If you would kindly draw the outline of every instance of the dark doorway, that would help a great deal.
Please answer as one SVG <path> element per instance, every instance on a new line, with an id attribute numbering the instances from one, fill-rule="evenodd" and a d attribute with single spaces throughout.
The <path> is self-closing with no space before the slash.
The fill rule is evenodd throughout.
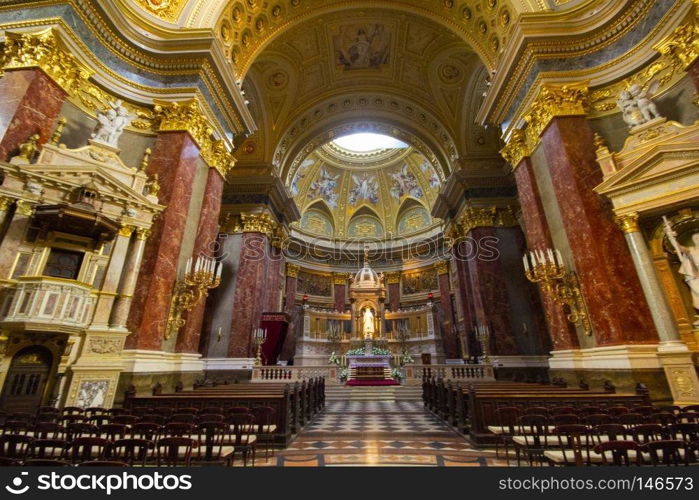
<path id="1" fill-rule="evenodd" d="M 2 397 L 2 409 L 8 412 L 33 412 L 41 405 L 51 369 L 53 357 L 49 350 L 41 346 L 29 346 L 17 352 L 13 358 L 5 382 Z"/>

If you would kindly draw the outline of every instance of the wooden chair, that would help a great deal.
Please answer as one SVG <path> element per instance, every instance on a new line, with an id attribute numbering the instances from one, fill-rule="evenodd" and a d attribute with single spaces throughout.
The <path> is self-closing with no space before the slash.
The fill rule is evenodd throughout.
<path id="1" fill-rule="evenodd" d="M 62 412 L 64 416 L 75 415 L 83 415 L 84 413 L 84 409 L 80 407 L 73 406 L 69 406 L 64 408 Z"/>
<path id="2" fill-rule="evenodd" d="M 111 444 L 109 440 L 98 437 L 77 437 L 72 442 L 72 447 L 71 460 L 73 464 L 96 460 L 102 460 L 107 457 Z"/>
<path id="3" fill-rule="evenodd" d="M 274 408 L 267 406 L 259 406 L 251 409 L 250 413 L 254 416 L 256 427 L 255 431 L 259 441 L 263 442 L 265 446 L 265 458 L 269 458 L 269 451 L 278 427 L 273 423 L 276 412 Z"/>
<path id="4" fill-rule="evenodd" d="M 196 426 L 190 423 L 178 422 L 172 422 L 165 425 L 162 432 L 163 436 L 178 437 L 191 437 L 196 431 Z"/>
<path id="5" fill-rule="evenodd" d="M 190 466 L 192 450 L 198 447 L 197 441 L 193 439 L 185 437 L 166 437 L 158 440 L 156 445 L 157 457 L 157 466 L 166 467 Z"/>
<path id="6" fill-rule="evenodd" d="M 607 413 L 614 419 L 618 419 L 621 415 L 625 415 L 629 413 L 630 413 L 629 408 L 628 408 L 624 406 L 611 406 L 606 409 L 606 413 Z"/>
<path id="7" fill-rule="evenodd" d="M 3 434 L 21 434 L 28 435 L 35 425 L 28 421 L 22 420 L 7 420 L 3 426 Z"/>
<path id="8" fill-rule="evenodd" d="M 218 421 L 200 423 L 198 427 L 199 447 L 196 454 L 192 459 L 193 465 L 222 465 L 226 466 L 231 464 L 235 450 L 234 446 L 226 445 L 226 440 L 230 433 L 228 424 Z"/>
<path id="9" fill-rule="evenodd" d="M 22 466 L 49 467 L 69 467 L 72 465 L 68 461 L 59 459 L 26 459 L 22 464 Z"/>
<path id="10" fill-rule="evenodd" d="M 187 414 L 196 415 L 200 413 L 199 409 L 194 407 L 186 407 L 182 408 L 177 408 L 175 412 L 175 413 L 180 414 Z"/>
<path id="11" fill-rule="evenodd" d="M 522 415 L 518 421 L 516 435 L 512 438 L 515 448 L 518 466 L 521 465 L 521 452 L 527 456 L 529 466 L 533 466 L 535 457 L 539 459 L 539 463 L 543 465 L 543 452 L 547 445 L 548 433 L 548 419 L 543 415 Z"/>
<path id="12" fill-rule="evenodd" d="M 603 414 L 591 414 L 584 416 L 583 421 L 585 424 L 591 427 L 594 427 L 599 425 L 612 423 L 612 418 L 610 415 L 602 413 Z"/>
<path id="13" fill-rule="evenodd" d="M 248 454 L 252 453 L 252 465 L 255 466 L 255 457 L 257 437 L 254 433 L 255 421 L 253 414 L 231 414 L 226 418 L 226 423 L 229 427 L 232 440 L 232 444 L 235 448 L 231 463 L 233 463 L 236 452 L 240 451 L 243 456 L 243 465 L 246 466 Z"/>
<path id="14" fill-rule="evenodd" d="M 588 428 L 584 425 L 578 424 L 570 424 L 557 426 L 552 430 L 552 434 L 558 442 L 555 450 L 544 450 L 544 457 L 548 460 L 550 465 L 575 466 L 589 465 L 590 461 Z"/>
<path id="15" fill-rule="evenodd" d="M 197 417 L 197 423 L 208 422 L 223 422 L 225 418 L 224 414 L 216 413 L 200 413 Z"/>
<path id="16" fill-rule="evenodd" d="M 30 446 L 33 441 L 33 437 L 22 434 L 5 434 L 0 437 L 0 456 L 19 461 L 24 460 L 29 452 Z"/>
<path id="17" fill-rule="evenodd" d="M 677 421 L 675 414 L 667 412 L 662 412 L 658 413 L 651 414 L 648 418 L 648 422 L 652 423 L 656 423 L 662 425 L 668 425 L 675 424 Z"/>
<path id="18" fill-rule="evenodd" d="M 152 441 L 156 441 L 161 435 L 163 429 L 161 425 L 153 423 L 138 423 L 131 426 L 130 433 L 131 438 L 140 439 L 144 439 Z"/>
<path id="19" fill-rule="evenodd" d="M 58 439 L 62 437 L 64 433 L 64 430 L 62 426 L 56 422 L 39 422 L 35 425 L 34 432 L 34 437 L 37 439 Z"/>
<path id="20" fill-rule="evenodd" d="M 631 408 L 630 413 L 638 413 L 644 416 L 648 416 L 656 412 L 655 408 L 651 406 L 637 406 Z"/>
<path id="21" fill-rule="evenodd" d="M 699 423 L 677 423 L 669 426 L 670 432 L 669 431 L 670 436 L 674 439 L 680 439 L 686 443 L 691 443 L 699 440 Z"/>
<path id="22" fill-rule="evenodd" d="M 130 465 L 122 461 L 107 460 L 96 460 L 83 462 L 77 464 L 78 467 L 127 467 Z"/>
<path id="23" fill-rule="evenodd" d="M 618 466 L 641 465 L 641 450 L 638 444 L 633 441 L 609 441 L 596 445 L 593 451 L 601 456 L 601 465 L 610 466 Z"/>
<path id="24" fill-rule="evenodd" d="M 654 466 L 664 465 L 665 466 L 677 466 L 681 464 L 689 466 L 688 455 L 686 449 L 687 445 L 683 441 L 677 440 L 661 440 L 646 443 L 641 449 L 646 452 L 650 459 L 650 464 Z"/>
<path id="25" fill-rule="evenodd" d="M 250 411 L 250 409 L 246 407 L 230 407 L 226 409 L 226 415 L 241 414 L 248 414 Z"/>
<path id="26" fill-rule="evenodd" d="M 699 423 L 699 412 L 687 412 L 683 411 L 676 415 L 676 423 Z"/>
<path id="27" fill-rule="evenodd" d="M 196 419 L 196 414 L 190 413 L 178 413 L 172 415 L 169 420 L 170 423 L 194 423 Z"/>
<path id="28" fill-rule="evenodd" d="M 629 428 L 642 424 L 646 422 L 644 415 L 637 413 L 628 413 L 619 416 L 613 420 L 617 421 L 616 422 Z"/>
<path id="29" fill-rule="evenodd" d="M 123 415 L 116 415 L 112 417 L 112 423 L 117 424 L 121 424 L 129 426 L 136 424 L 140 420 L 139 416 L 122 414 Z"/>
<path id="30" fill-rule="evenodd" d="M 71 446 L 70 442 L 64 439 L 34 439 L 31 444 L 29 452 L 27 456 L 34 459 L 58 459 L 62 460 L 67 458 Z"/>
<path id="31" fill-rule="evenodd" d="M 158 414 L 145 414 L 140 417 L 139 422 L 148 423 L 152 423 L 160 425 L 164 425 L 168 420 L 169 416 L 165 416 Z"/>
<path id="32" fill-rule="evenodd" d="M 586 406 L 582 406 L 575 412 L 581 415 L 588 415 L 606 413 L 601 408 L 597 406 L 585 405 Z"/>
<path id="33" fill-rule="evenodd" d="M 509 407 L 500 407 L 495 410 L 495 419 L 496 425 L 488 429 L 495 434 L 498 438 L 495 443 L 496 458 L 499 458 L 499 449 L 501 445 L 504 447 L 507 464 L 509 467 L 509 446 L 512 437 L 516 432 L 516 425 L 518 420 L 521 415 L 519 408 L 511 406 Z"/>
<path id="34" fill-rule="evenodd" d="M 665 433 L 663 427 L 657 424 L 642 424 L 631 428 L 630 433 L 633 438 L 633 440 L 640 444 L 646 444 L 652 441 L 659 441 L 665 439 Z"/>
<path id="35" fill-rule="evenodd" d="M 154 414 L 161 415 L 165 417 L 170 417 L 174 412 L 173 408 L 169 407 L 155 407 L 153 411 Z"/>
<path id="36" fill-rule="evenodd" d="M 125 438 L 128 429 L 126 425 L 114 423 L 110 423 L 99 426 L 99 432 L 100 436 L 108 439 L 112 441 Z"/>
<path id="37" fill-rule="evenodd" d="M 154 442 L 148 439 L 130 438 L 125 439 L 120 439 L 114 442 L 110 454 L 110 458 L 116 460 L 126 463 L 131 466 L 139 465 L 140 466 L 145 466 L 147 461 L 150 460 L 152 451 L 154 448 Z"/>
<path id="38" fill-rule="evenodd" d="M 99 437 L 99 430 L 97 426 L 93 424 L 82 422 L 75 422 L 67 425 L 65 433 L 66 433 L 66 439 L 71 441 L 79 437 Z"/>
<path id="39" fill-rule="evenodd" d="M 624 425 L 616 423 L 611 423 L 607 424 L 600 424 L 595 426 L 590 429 L 589 434 L 592 446 L 612 441 L 621 441 L 628 440 L 629 434 L 629 430 Z"/>
<path id="40" fill-rule="evenodd" d="M 579 422 L 579 417 L 574 414 L 558 414 L 550 417 L 549 419 L 554 426 L 558 426 L 578 424 Z"/>

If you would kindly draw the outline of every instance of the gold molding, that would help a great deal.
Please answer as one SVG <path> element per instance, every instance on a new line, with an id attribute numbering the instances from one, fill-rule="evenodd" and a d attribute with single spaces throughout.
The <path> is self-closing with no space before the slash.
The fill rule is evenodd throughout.
<path id="1" fill-rule="evenodd" d="M 514 169 L 518 167 L 524 158 L 531 156 L 534 148 L 532 147 L 525 131 L 523 130 L 514 130 L 506 144 L 506 146 L 499 152 L 502 156 L 512 167 Z"/>
<path id="2" fill-rule="evenodd" d="M 147 12 L 165 21 L 173 23 L 177 21 L 187 0 L 162 0 L 158 1 L 150 0 L 135 0 L 140 7 Z"/>
<path id="3" fill-rule="evenodd" d="M 123 237 L 130 238 L 135 229 L 133 226 L 127 225 L 122 225 L 119 230 L 119 235 Z"/>
<path id="4" fill-rule="evenodd" d="M 562 85 L 543 84 L 536 98 L 525 115 L 524 120 L 528 123 L 527 134 L 530 138 L 539 137 L 553 118 L 565 116 L 584 116 L 588 114 L 590 108 L 588 82 L 582 82 Z"/>
<path id="5" fill-rule="evenodd" d="M 176 102 L 154 99 L 155 106 L 154 111 L 157 123 L 158 132 L 173 131 L 187 131 L 199 147 L 201 156 L 210 167 L 215 168 L 225 179 L 226 175 L 235 164 L 235 160 L 227 147 L 224 139 L 214 139 L 214 127 L 203 111 L 198 98 L 192 98 L 187 100 Z"/>
<path id="6" fill-rule="evenodd" d="M 0 211 L 4 212 L 8 210 L 8 209 L 12 204 L 15 200 L 14 198 L 2 195 L 0 195 Z"/>
<path id="7" fill-rule="evenodd" d="M 636 211 L 628 214 L 620 215 L 615 217 L 615 221 L 621 230 L 626 234 L 630 233 L 641 232 L 638 223 L 639 215 Z"/>
<path id="8" fill-rule="evenodd" d="M 300 268 L 300 266 L 294 264 L 288 263 L 286 263 L 286 276 L 288 277 L 297 278 Z"/>
<path id="9" fill-rule="evenodd" d="M 274 233 L 276 228 L 276 224 L 269 213 L 241 213 L 240 216 L 242 224 L 242 233 L 253 232 L 264 234 L 271 238 Z"/>
<path id="10" fill-rule="evenodd" d="M 680 26 L 669 36 L 653 47 L 657 51 L 664 56 L 668 56 L 680 64 L 683 69 L 686 69 L 699 58 L 699 2 L 695 1 L 695 11 L 689 23 Z"/>
<path id="11" fill-rule="evenodd" d="M 345 285 L 349 279 L 349 275 L 346 273 L 333 273 L 333 284 L 336 285 Z"/>
<path id="12" fill-rule="evenodd" d="M 385 275 L 386 280 L 386 284 L 399 284 L 400 282 L 400 278 L 401 274 L 399 270 L 395 272 L 387 272 Z"/>
<path id="13" fill-rule="evenodd" d="M 33 211 L 33 206 L 28 201 L 22 200 L 16 200 L 16 211 L 20 214 L 28 217 L 32 215 Z"/>
<path id="14" fill-rule="evenodd" d="M 137 228 L 136 231 L 138 240 L 147 240 L 150 235 L 151 231 L 150 229 L 141 228 Z"/>
<path id="15" fill-rule="evenodd" d="M 458 221 L 453 224 L 452 229 L 452 237 L 462 237 L 467 235 L 472 230 L 478 227 L 513 227 L 519 225 L 511 206 L 504 207 L 489 206 L 491 207 L 474 207 L 470 206 L 465 208 Z"/>
<path id="16" fill-rule="evenodd" d="M 81 83 L 89 78 L 92 73 L 89 69 L 83 66 L 63 47 L 58 34 L 52 27 L 35 33 L 23 33 L 6 31 L 4 50 L 0 60 L 0 75 L 6 70 L 36 68 L 40 69 L 69 95 L 75 95 L 80 87 Z"/>
<path id="17" fill-rule="evenodd" d="M 449 270 L 449 266 L 448 261 L 444 260 L 442 260 L 434 263 L 434 268 L 439 276 L 440 275 L 448 274 Z"/>

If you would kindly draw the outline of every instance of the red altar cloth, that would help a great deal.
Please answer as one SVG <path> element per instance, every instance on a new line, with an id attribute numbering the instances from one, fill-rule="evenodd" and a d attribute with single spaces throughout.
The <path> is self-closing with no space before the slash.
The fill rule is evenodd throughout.
<path id="1" fill-rule="evenodd" d="M 280 353 L 287 333 L 289 320 L 289 315 L 282 312 L 266 312 L 261 315 L 260 328 L 268 330 L 266 340 L 262 345 L 262 365 L 276 365 Z"/>

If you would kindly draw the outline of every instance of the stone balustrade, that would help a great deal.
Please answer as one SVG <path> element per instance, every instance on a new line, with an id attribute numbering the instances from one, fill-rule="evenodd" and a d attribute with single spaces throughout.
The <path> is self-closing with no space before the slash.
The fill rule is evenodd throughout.
<path id="1" fill-rule="evenodd" d="M 295 382 L 320 377 L 325 377 L 326 383 L 333 383 L 337 381 L 338 377 L 338 368 L 335 364 L 325 366 L 255 366 L 252 371 L 252 377 L 251 381 L 255 383 L 262 383 Z"/>
<path id="2" fill-rule="evenodd" d="M 462 381 L 481 380 L 495 380 L 493 366 L 489 364 L 467 365 L 469 364 L 460 365 L 443 364 L 439 365 L 405 365 L 404 370 L 406 380 L 421 380 L 425 378 L 436 378 L 446 380 Z"/>

